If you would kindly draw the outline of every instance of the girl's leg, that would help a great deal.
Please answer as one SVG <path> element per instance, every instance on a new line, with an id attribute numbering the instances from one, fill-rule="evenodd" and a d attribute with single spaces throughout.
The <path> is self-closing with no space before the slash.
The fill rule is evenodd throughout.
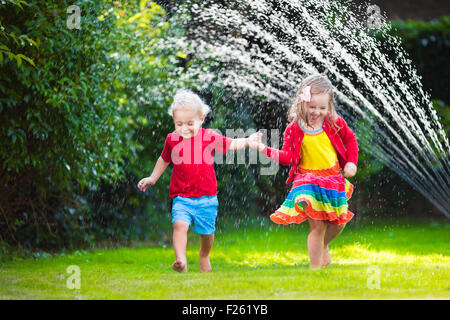
<path id="1" fill-rule="evenodd" d="M 324 245 L 324 238 L 326 230 L 326 224 L 324 221 L 307 218 L 310 225 L 310 230 L 307 241 L 309 254 L 310 258 L 310 265 L 311 269 L 315 269 L 320 268 L 321 259 L 323 251 Z"/>
<path id="2" fill-rule="evenodd" d="M 187 232 L 189 228 L 189 223 L 182 220 L 178 220 L 173 223 L 173 243 L 176 259 L 172 266 L 175 271 L 182 272 L 186 272 L 187 270 L 186 248 L 187 242 Z"/>
<path id="3" fill-rule="evenodd" d="M 345 227 L 345 224 L 337 225 L 328 224 L 326 227 L 326 230 L 324 238 L 324 246 L 321 263 L 321 266 L 324 267 L 328 266 L 331 262 L 331 256 L 329 255 L 328 244 L 342 232 Z"/>
<path id="4" fill-rule="evenodd" d="M 200 267 L 200 271 L 203 272 L 210 272 L 211 270 L 211 266 L 209 258 L 209 254 L 213 244 L 214 240 L 214 234 L 210 234 L 208 235 L 201 235 L 201 246 L 199 254 Z"/>

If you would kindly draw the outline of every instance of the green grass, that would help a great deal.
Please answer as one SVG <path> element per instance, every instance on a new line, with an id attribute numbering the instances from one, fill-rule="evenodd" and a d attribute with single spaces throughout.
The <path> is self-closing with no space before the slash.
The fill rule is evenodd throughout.
<path id="1" fill-rule="evenodd" d="M 169 243 L 163 246 L 153 247 L 140 244 L 133 248 L 103 249 L 78 252 L 68 255 L 55 255 L 37 260 L 30 259 L 7 262 L 0 266 L 0 299 L 405 299 L 450 298 L 450 283 L 449 264 L 450 260 L 449 239 L 450 223 L 444 221 L 407 223 L 403 221 L 384 221 L 373 224 L 366 222 L 358 225 L 352 221 L 340 236 L 331 243 L 330 250 L 333 262 L 328 268 L 320 270 L 310 270 L 306 244 L 308 225 L 278 226 L 267 220 L 242 221 L 237 227 L 220 221 L 211 257 L 213 272 L 208 274 L 200 274 L 198 260 L 199 236 L 189 231 L 188 254 L 189 273 L 180 274 L 171 270 L 170 266 L 174 259 L 173 250 Z M 81 289 L 69 290 L 66 285 L 67 278 L 66 267 L 77 264 L 81 270 Z M 376 267 L 379 272 L 380 288 L 368 289 L 369 267 Z"/>

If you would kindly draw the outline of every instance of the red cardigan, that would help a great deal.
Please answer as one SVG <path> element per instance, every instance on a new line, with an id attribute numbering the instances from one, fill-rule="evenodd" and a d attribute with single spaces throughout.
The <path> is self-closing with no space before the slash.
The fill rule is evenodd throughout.
<path id="1" fill-rule="evenodd" d="M 304 136 L 304 132 L 300 127 L 297 120 L 293 120 L 287 127 L 284 133 L 283 144 L 282 149 L 280 150 L 266 146 L 261 152 L 273 161 L 276 161 L 284 165 L 291 165 L 288 179 L 286 180 L 286 184 L 289 184 L 293 179 L 299 163 L 300 163 L 301 145 Z M 323 129 L 327 135 L 336 151 L 338 159 L 341 168 L 342 170 L 347 162 L 351 162 L 357 165 L 359 148 L 358 148 L 356 136 L 342 117 L 338 117 L 336 123 L 341 129 L 336 133 L 327 120 L 322 125 Z"/>

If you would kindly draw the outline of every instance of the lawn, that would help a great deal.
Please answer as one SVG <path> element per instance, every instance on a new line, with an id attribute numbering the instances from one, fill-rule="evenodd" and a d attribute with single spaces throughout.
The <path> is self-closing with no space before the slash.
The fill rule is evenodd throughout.
<path id="1" fill-rule="evenodd" d="M 198 260 L 199 236 L 190 232 L 188 246 L 188 273 L 182 274 L 175 272 L 169 267 L 175 258 L 169 240 L 157 246 L 139 243 L 132 247 L 78 251 L 71 254 L 57 254 L 36 260 L 31 259 L 10 261 L 0 265 L 0 299 L 406 299 L 450 299 L 450 281 L 449 264 L 450 260 L 449 239 L 450 223 L 446 221 L 388 221 L 349 223 L 343 234 L 333 241 L 330 250 L 333 261 L 328 268 L 320 270 L 310 270 L 306 242 L 308 225 L 278 226 L 265 219 L 255 219 L 234 225 L 220 220 L 211 257 L 213 272 L 208 274 L 200 274 Z M 80 289 L 68 289 L 67 282 L 69 275 L 66 271 L 71 264 L 80 267 Z"/>

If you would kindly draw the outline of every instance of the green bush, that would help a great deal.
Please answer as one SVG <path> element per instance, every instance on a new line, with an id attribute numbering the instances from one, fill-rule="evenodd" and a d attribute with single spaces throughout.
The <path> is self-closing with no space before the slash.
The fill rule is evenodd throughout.
<path id="1" fill-rule="evenodd" d="M 15 46 L 34 63 L 19 63 L 5 58 L 0 65 L 0 108 L 2 125 L 0 129 L 1 198 L 0 205 L 2 216 L 0 223 L 2 240 L 11 241 L 24 245 L 48 243 L 56 245 L 56 241 L 63 237 L 64 233 L 78 223 L 79 218 L 66 209 L 77 205 L 72 196 L 73 185 L 94 188 L 100 183 L 100 177 L 107 181 L 114 181 L 121 173 L 121 157 L 128 147 L 120 141 L 127 123 L 117 120 L 123 117 L 121 109 L 116 108 L 113 91 L 108 88 L 113 76 L 111 60 L 97 47 L 104 45 L 92 14 L 98 7 L 87 1 L 80 4 L 82 11 L 87 13 L 81 29 L 69 30 L 66 26 L 66 8 L 71 4 L 67 1 L 61 1 L 57 4 L 49 2 L 31 1 L 19 7 L 5 3 L 0 8 L 1 24 L 10 33 L 34 40 L 32 47 L 25 42 L 2 41 L 2 45 L 11 48 Z"/>
<path id="2" fill-rule="evenodd" d="M 396 21 L 392 22 L 393 29 L 392 31 L 393 35 L 399 36 L 403 46 L 409 55 L 414 64 L 417 68 L 418 74 L 422 76 L 422 82 L 426 91 L 430 92 L 433 99 L 442 99 L 448 106 L 450 103 L 450 92 L 448 89 L 450 86 L 450 69 L 448 66 L 448 58 L 450 55 L 450 16 L 443 16 L 438 19 L 428 22 L 414 20 Z"/>
<path id="3" fill-rule="evenodd" d="M 2 195 L 0 202 L 0 240 L 25 247 L 59 247 L 99 240 L 113 233 L 120 239 L 120 231 L 129 229 L 132 217 L 122 217 L 121 205 L 113 205 L 116 222 L 112 223 L 111 214 L 100 205 L 109 199 L 100 198 L 111 186 L 123 184 L 130 172 L 140 177 L 152 167 L 150 158 L 156 162 L 158 150 L 164 140 L 160 133 L 170 126 L 170 118 L 164 114 L 170 86 L 161 87 L 168 79 L 171 68 L 175 68 L 180 59 L 156 51 L 155 41 L 164 35 L 170 26 L 164 19 L 165 13 L 157 4 L 137 1 L 126 4 L 87 0 L 78 2 L 82 14 L 80 29 L 69 29 L 66 24 L 69 15 L 66 11 L 72 1 L 47 2 L 35 1 L 2 4 L 0 8 L 1 25 L 8 34 L 14 34 L 21 42 L 12 37 L 0 39 L 2 50 L 10 49 L 16 56 L 6 55 L 0 63 L 0 109 L 2 125 L 0 129 L 0 191 Z M 127 194 L 118 199 L 134 204 L 137 200 Z M 117 202 L 118 195 L 114 193 L 112 203 Z M 27 61 L 20 64 L 15 56 Z"/>

